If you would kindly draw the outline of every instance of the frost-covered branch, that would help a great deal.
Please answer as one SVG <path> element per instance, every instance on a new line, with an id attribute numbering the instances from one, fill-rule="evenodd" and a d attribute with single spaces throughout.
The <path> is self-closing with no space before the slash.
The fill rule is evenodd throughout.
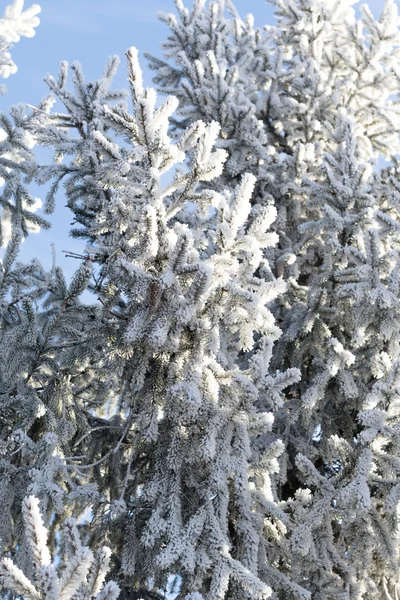
<path id="1" fill-rule="evenodd" d="M 39 5 L 33 4 L 30 8 L 23 10 L 24 6 L 24 0 L 14 0 L 13 4 L 11 4 L 5 7 L 4 14 L 0 21 L 0 77 L 7 78 L 17 71 L 17 67 L 13 61 L 9 51 L 14 43 L 20 41 L 20 36 L 31 37 L 35 36 L 35 29 L 40 22 L 37 16 L 41 10 Z"/>
<path id="2" fill-rule="evenodd" d="M 31 571 L 31 576 L 27 577 L 21 569 L 8 557 L 2 559 L 0 566 L 0 581 L 4 590 L 9 589 L 25 600 L 92 600 L 117 600 L 120 590 L 114 581 L 104 583 L 109 567 L 111 551 L 106 547 L 100 548 L 95 556 L 89 549 L 81 544 L 78 531 L 72 518 L 65 521 L 63 534 L 64 540 L 65 554 L 57 567 L 52 563 L 47 542 L 48 532 L 44 525 L 39 507 L 39 500 L 34 496 L 29 496 L 24 499 L 22 511 L 25 528 L 25 537 Z"/>

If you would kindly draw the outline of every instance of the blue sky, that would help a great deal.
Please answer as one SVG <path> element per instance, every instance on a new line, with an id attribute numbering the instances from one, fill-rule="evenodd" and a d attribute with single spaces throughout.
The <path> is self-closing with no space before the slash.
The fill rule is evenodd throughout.
<path id="1" fill-rule="evenodd" d="M 48 73 L 56 75 L 61 60 L 73 61 L 78 60 L 82 63 L 87 79 L 95 79 L 101 72 L 104 64 L 110 55 L 117 54 L 122 58 L 127 47 L 134 45 L 140 50 L 146 85 L 151 85 L 151 74 L 142 53 L 146 51 L 161 56 L 160 43 L 165 40 L 168 30 L 156 17 L 158 11 L 169 12 L 174 10 L 173 0 L 35 0 L 42 6 L 41 23 L 33 40 L 24 38 L 12 49 L 13 59 L 18 66 L 18 72 L 6 81 L 8 93 L 0 99 L 2 105 L 1 110 L 6 111 L 10 105 L 20 102 L 35 104 L 48 92 L 42 78 Z M 62 250 L 78 251 L 83 245 L 67 236 L 72 214 L 64 207 L 65 201 L 60 192 L 56 211 L 51 219 L 54 227 L 50 230 L 30 237 L 24 242 L 20 257 L 24 262 L 37 255 L 47 268 L 51 262 L 51 243 L 55 241 L 58 261 L 69 277 L 78 266 L 75 260 L 63 258 Z M 273 23 L 273 8 L 262 0 L 236 0 L 235 4 L 242 16 L 252 12 L 258 25 Z M 126 87 L 126 68 L 122 61 L 116 80 L 116 87 Z M 376 14 L 383 7 L 383 0 L 372 0 L 369 5 Z M 40 188 L 32 193 L 43 198 L 46 192 Z M 26 7 L 31 6 L 32 0 L 25 0 Z M 1 0 L 2 4 L 7 5 L 9 0 Z"/>

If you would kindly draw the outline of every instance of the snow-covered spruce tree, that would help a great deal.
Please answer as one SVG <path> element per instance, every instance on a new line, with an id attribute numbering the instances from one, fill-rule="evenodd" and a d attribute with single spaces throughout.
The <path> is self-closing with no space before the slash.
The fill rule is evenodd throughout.
<path id="1" fill-rule="evenodd" d="M 218 120 L 222 125 L 217 145 L 230 153 L 223 173 L 213 184 L 216 190 L 230 188 L 244 172 L 252 171 L 259 180 L 252 201 L 261 208 L 273 200 L 279 214 L 274 226 L 280 238 L 277 248 L 267 254 L 274 274 L 287 278 L 288 290 L 273 310 L 283 331 L 273 361 L 273 368 L 300 367 L 302 379 L 289 389 L 274 428 L 285 443 L 276 497 L 296 524 L 291 537 L 292 550 L 287 564 L 280 566 L 318 598 L 397 598 L 398 590 L 397 482 L 399 461 L 396 384 L 397 380 L 399 304 L 398 275 L 398 175 L 396 155 L 399 151 L 398 64 L 400 39 L 396 3 L 387 1 L 378 22 L 364 5 L 359 21 L 349 2 L 309 0 L 275 1 L 277 26 L 256 30 L 250 17 L 243 23 L 230 2 L 195 2 L 190 12 L 177 0 L 178 15 L 161 16 L 171 28 L 165 47 L 166 59 L 176 59 L 175 65 L 150 57 L 161 91 L 176 94 L 180 101 L 179 118 L 172 122 L 177 133 L 199 118 Z M 380 155 L 394 163 L 396 168 L 373 173 Z"/>
<path id="2" fill-rule="evenodd" d="M 212 149 L 220 128 L 217 123 L 194 122 L 173 144 L 168 135 L 169 120 L 178 102 L 171 96 L 157 109 L 155 91 L 144 88 L 135 50 L 127 52 L 133 112 L 132 116 L 123 103 L 109 104 L 120 95 L 108 90 L 117 61 L 112 58 L 100 80 L 85 84 L 79 64 L 72 66 L 74 94 L 66 89 L 67 66 L 63 63 L 58 81 L 48 76 L 47 84 L 67 109 L 67 114 L 37 111 L 31 127 L 38 142 L 54 149 L 56 164 L 37 168 L 37 181 L 54 180 L 52 192 L 62 179 L 69 204 L 82 228 L 71 232 L 89 240 L 84 255 L 94 266 L 94 282 L 91 286 L 102 307 L 102 314 L 86 339 L 87 347 L 101 346 L 107 358 L 108 387 L 96 409 L 118 427 L 93 431 L 75 441 L 76 459 L 69 457 L 78 474 L 91 472 L 101 494 L 92 507 L 92 522 L 81 527 L 92 550 L 106 538 L 115 556 L 111 576 L 121 585 L 123 598 L 133 598 L 136 587 L 165 591 L 172 573 L 178 576 L 179 598 L 263 598 L 275 591 L 307 599 L 310 595 L 278 569 L 290 550 L 285 536 L 287 519 L 274 500 L 274 479 L 283 445 L 271 431 L 274 411 L 282 405 L 281 391 L 299 378 L 295 368 L 271 377 L 268 370 L 273 341 L 280 333 L 267 306 L 285 287 L 273 276 L 262 252 L 277 241 L 276 234 L 265 233 L 277 214 L 271 206 L 251 208 L 254 177 L 245 173 L 233 191 L 215 192 L 205 186 L 221 174 L 227 152 Z"/>
<path id="3" fill-rule="evenodd" d="M 176 1 L 181 20 L 165 16 L 172 29 L 166 49 L 177 67 L 152 58 L 162 90 L 178 95 L 181 108 L 171 96 L 157 109 L 154 90 L 144 90 L 135 50 L 128 53 L 133 116 L 110 84 L 118 61 L 112 58 L 99 81 L 86 84 L 79 65 L 72 66 L 74 93 L 66 87 L 67 65 L 63 63 L 58 81 L 48 76 L 47 83 L 68 112 L 52 114 L 48 100 L 20 123 L 36 142 L 54 148 L 55 164 L 37 167 L 29 155 L 4 165 L 41 182 L 52 181 L 45 208 L 51 211 L 60 182 L 80 228 L 71 232 L 88 240 L 81 267 L 69 291 L 57 269 L 47 276 L 11 264 L 3 303 L 15 318 L 6 322 L 16 337 L 4 336 L 5 366 L 14 365 L 21 340 L 35 332 L 35 351 L 4 378 L 7 383 L 3 450 L 7 541 L 2 551 L 11 552 L 21 575 L 40 588 L 41 580 L 34 572 L 36 547 L 23 532 L 20 510 L 24 496 L 35 493 L 50 524 L 54 555 L 62 554 L 56 533 L 65 517 L 91 507 L 78 529 L 94 554 L 106 544 L 113 552 L 110 577 L 121 586 L 121 598 L 164 597 L 171 577 L 176 574 L 176 595 L 189 599 L 290 598 L 394 600 L 400 595 L 398 519 L 399 487 L 399 199 L 397 71 L 399 37 L 396 5 L 389 0 L 378 23 L 366 7 L 359 22 L 348 2 L 277 1 L 277 27 L 258 31 L 250 18 L 243 23 L 230 2 L 195 2 L 191 13 Z M 92 267 L 94 277 L 89 286 L 100 304 L 85 308 L 76 298 L 89 281 Z M 376 170 L 379 155 L 393 162 L 393 167 Z M 18 422 L 18 404 L 24 405 L 28 420 Z M 21 214 L 21 204 L 12 201 L 11 215 Z M 12 581 L 3 573 L 3 583 L 18 593 Z M 18 232 L 21 220 L 14 217 L 10 222 Z M 264 233 L 270 224 L 276 233 Z"/>

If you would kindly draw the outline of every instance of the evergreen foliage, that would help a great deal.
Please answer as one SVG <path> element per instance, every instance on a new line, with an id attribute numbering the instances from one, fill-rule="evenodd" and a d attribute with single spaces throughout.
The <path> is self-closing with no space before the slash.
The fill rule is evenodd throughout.
<path id="1" fill-rule="evenodd" d="M 257 29 L 251 16 L 243 21 L 229 0 L 194 0 L 191 10 L 176 0 L 177 15 L 160 16 L 170 29 L 164 59 L 149 57 L 163 102 L 150 87 L 145 89 L 135 47 L 127 50 L 128 92 L 111 89 L 119 58 L 111 57 L 98 81 L 86 82 L 80 65 L 62 63 L 58 77 L 45 78 L 52 94 L 30 112 L 20 104 L 1 119 L 0 159 L 3 257 L 0 276 L 0 499 L 0 578 L 5 598 L 60 600 L 177 598 L 184 600 L 396 600 L 400 597 L 398 516 L 400 499 L 400 288 L 400 203 L 399 18 L 394 0 L 387 0 L 378 21 L 365 5 L 358 14 L 346 0 L 275 0 L 276 26 Z M 48 186 L 44 212 L 51 213 L 61 186 L 76 223 L 70 235 L 87 240 L 80 266 L 68 285 L 56 263 L 47 274 L 36 259 L 26 266 L 17 262 L 18 249 L 25 236 L 48 225 L 36 212 L 40 202 L 28 194 L 30 181 Z M 0 26 L 6 43 L 33 33 L 38 7 L 23 12 L 19 0 L 4 15 L 18 24 Z M 50 149 L 52 164 L 36 164 L 33 144 Z M 93 304 L 80 300 L 84 291 L 92 292 Z"/>

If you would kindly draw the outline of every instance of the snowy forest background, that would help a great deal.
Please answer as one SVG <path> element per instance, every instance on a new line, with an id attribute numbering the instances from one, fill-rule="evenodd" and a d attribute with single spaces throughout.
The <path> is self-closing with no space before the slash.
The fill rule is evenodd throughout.
<path id="1" fill-rule="evenodd" d="M 387 0 L 375 17 L 368 6 L 340 0 L 273 0 L 275 17 L 263 28 L 227 0 L 196 0 L 190 8 L 177 0 L 163 16 L 165 43 L 142 61 L 130 41 L 123 65 L 115 54 L 107 60 L 101 76 L 87 79 L 80 64 L 65 62 L 44 80 L 48 95 L 36 100 L 23 97 L 0 117 L 1 241 L 0 298 L 0 591 L 4 600 L 112 600 L 177 598 L 181 600 L 400 599 L 399 561 L 400 445 L 400 135 L 400 21 L 395 1 Z M 0 77 L 17 79 L 14 50 L 33 41 L 16 42 L 35 35 L 40 7 L 15 0 L 0 19 Z M 69 232 L 66 259 L 54 245 L 50 261 L 36 240 L 45 239 L 50 217 L 59 221 L 54 231 Z M 154 73 L 154 88 L 146 86 L 140 64 L 147 60 Z M 95 19 L 81 24 L 89 38 Z M 60 222 L 57 204 L 69 206 Z"/>

